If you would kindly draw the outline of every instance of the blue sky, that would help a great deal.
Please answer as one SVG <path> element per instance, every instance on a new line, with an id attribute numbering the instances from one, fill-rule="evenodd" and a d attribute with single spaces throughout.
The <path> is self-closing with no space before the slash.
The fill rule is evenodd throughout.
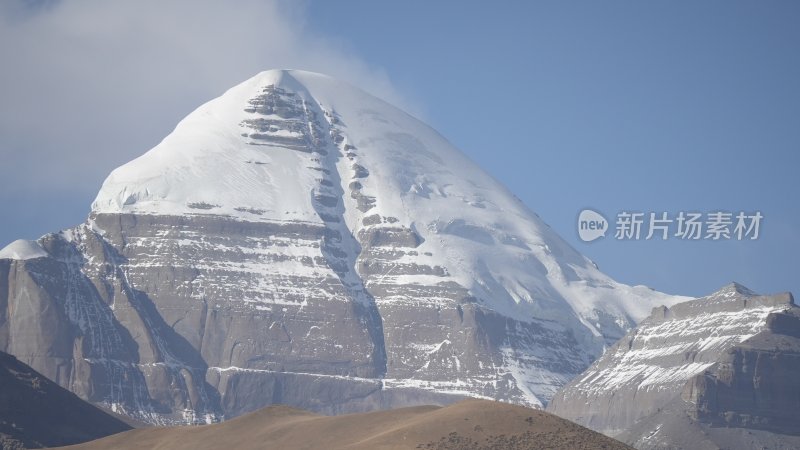
<path id="1" fill-rule="evenodd" d="M 483 2 L 460 3 L 411 1 L 389 7 L 373 2 L 341 5 L 319 0 L 310 4 L 311 26 L 346 40 L 364 58 L 385 68 L 399 88 L 422 100 L 427 121 L 514 192 L 575 247 L 620 281 L 677 293 L 701 296 L 734 279 L 762 292 L 800 290 L 797 256 L 800 252 L 800 218 L 798 173 L 800 162 L 800 4 L 793 2 L 728 2 L 501 2 L 490 8 Z M 622 210 L 663 212 L 761 211 L 764 217 L 758 241 L 618 241 L 608 238 L 586 244 L 577 238 L 575 218 L 583 207 L 591 207 L 610 217 Z"/>
<path id="2" fill-rule="evenodd" d="M 18 2 L 28 14 L 1 8 L 0 56 L 14 68 L 0 74 L 0 95 L 7 99 L 0 107 L 0 150 L 5 176 L 0 179 L 0 204 L 5 216 L 0 226 L 0 246 L 20 237 L 31 238 L 82 222 L 102 179 L 112 169 L 153 146 L 191 109 L 258 71 L 278 66 L 329 72 L 400 104 L 421 117 L 508 187 L 568 241 L 618 281 L 686 295 L 704 295 L 735 279 L 760 292 L 800 291 L 796 258 L 800 251 L 800 217 L 798 176 L 800 143 L 800 3 L 788 1 L 570 2 L 393 2 L 309 0 L 303 4 L 246 0 L 231 2 L 154 2 L 64 2 Z M 609 237 L 587 244 L 577 238 L 576 217 L 587 206 L 612 218 L 619 211 L 665 212 L 760 211 L 764 216 L 758 241 L 619 241 Z"/>

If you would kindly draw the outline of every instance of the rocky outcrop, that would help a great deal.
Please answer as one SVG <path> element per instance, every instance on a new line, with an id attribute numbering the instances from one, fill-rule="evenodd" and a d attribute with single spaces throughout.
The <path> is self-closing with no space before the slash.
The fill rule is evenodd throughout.
<path id="1" fill-rule="evenodd" d="M 693 405 L 687 411 L 692 419 L 715 426 L 755 429 L 795 435 L 800 435 L 800 423 L 795 419 L 800 402 L 800 308 L 794 308 L 788 311 L 773 313 L 767 317 L 765 330 L 729 350 L 714 366 L 690 379 L 683 389 L 682 398 Z"/>
<path id="2" fill-rule="evenodd" d="M 0 448 L 6 449 L 51 447 L 76 444 L 92 440 L 131 429 L 131 427 L 119 419 L 82 400 L 74 394 L 57 385 L 10 355 L 0 352 Z"/>
<path id="3" fill-rule="evenodd" d="M 800 435 L 794 412 L 800 405 L 800 310 L 795 306 L 791 294 L 760 296 L 737 284 L 732 284 L 711 296 L 665 308 L 659 308 L 581 375 L 562 389 L 548 406 L 548 410 L 642 449 L 683 448 L 754 448 L 758 445 L 790 449 L 799 442 L 794 436 Z"/>

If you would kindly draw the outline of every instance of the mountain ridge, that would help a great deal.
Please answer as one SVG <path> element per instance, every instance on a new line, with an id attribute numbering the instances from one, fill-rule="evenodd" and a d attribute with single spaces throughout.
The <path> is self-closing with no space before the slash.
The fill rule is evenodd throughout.
<path id="1" fill-rule="evenodd" d="M 796 437 L 800 431 L 791 418 L 799 403 L 796 395 L 800 385 L 800 311 L 790 293 L 760 295 L 737 283 L 731 283 L 711 295 L 665 308 L 654 308 L 653 313 L 575 379 L 561 388 L 548 406 L 548 411 L 623 441 L 640 449 L 681 448 L 791 448 L 800 442 Z"/>

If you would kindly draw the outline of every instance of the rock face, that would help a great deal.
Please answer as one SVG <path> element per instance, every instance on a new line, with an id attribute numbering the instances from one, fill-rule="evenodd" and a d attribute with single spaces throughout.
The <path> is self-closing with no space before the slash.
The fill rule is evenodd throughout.
<path id="1" fill-rule="evenodd" d="M 461 396 L 487 397 L 538 407 L 653 308 L 685 299 L 616 283 L 568 245 L 525 206 L 428 127 L 399 110 L 355 88 L 322 75 L 293 71 L 268 71 L 250 79 L 190 114 L 163 142 L 139 158 L 113 171 L 101 188 L 86 224 L 30 242 L 18 241 L 0 252 L 0 349 L 8 351 L 81 397 L 154 423 L 217 421 L 278 402 L 329 414 L 419 403 L 445 403 Z"/>
<path id="2" fill-rule="evenodd" d="M 6 449 L 51 447 L 75 444 L 96 439 L 131 429 L 127 424 L 77 397 L 76 395 L 62 388 L 8 354 L 0 352 L 0 448 Z"/>
<path id="3" fill-rule="evenodd" d="M 795 306 L 791 294 L 761 296 L 733 283 L 711 296 L 665 308 L 658 308 L 586 371 L 558 392 L 548 407 L 549 411 L 643 449 L 680 448 L 756 448 L 760 446 L 793 448 L 800 443 L 800 426 L 795 419 L 800 403 L 800 309 Z"/>
<path id="4" fill-rule="evenodd" d="M 800 403 L 800 314 L 798 309 L 794 308 L 790 311 L 768 315 L 766 330 L 730 350 L 712 369 L 692 378 L 684 388 L 682 398 L 697 405 L 690 412 L 693 419 L 718 426 L 750 428 L 800 435 L 800 423 L 795 419 Z"/>

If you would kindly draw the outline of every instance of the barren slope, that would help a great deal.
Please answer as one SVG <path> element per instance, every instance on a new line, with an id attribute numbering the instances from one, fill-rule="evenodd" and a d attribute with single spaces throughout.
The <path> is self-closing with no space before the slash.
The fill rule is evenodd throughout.
<path id="1" fill-rule="evenodd" d="M 249 449 L 457 449 L 599 449 L 630 449 L 626 445 L 580 426 L 544 412 L 510 404 L 483 400 L 468 400 L 445 407 L 423 406 L 368 413 L 337 416 L 322 416 L 283 406 L 271 406 L 256 412 L 219 424 L 189 427 L 139 429 L 70 448 L 75 449 L 191 449 L 195 450 L 224 448 Z"/>

